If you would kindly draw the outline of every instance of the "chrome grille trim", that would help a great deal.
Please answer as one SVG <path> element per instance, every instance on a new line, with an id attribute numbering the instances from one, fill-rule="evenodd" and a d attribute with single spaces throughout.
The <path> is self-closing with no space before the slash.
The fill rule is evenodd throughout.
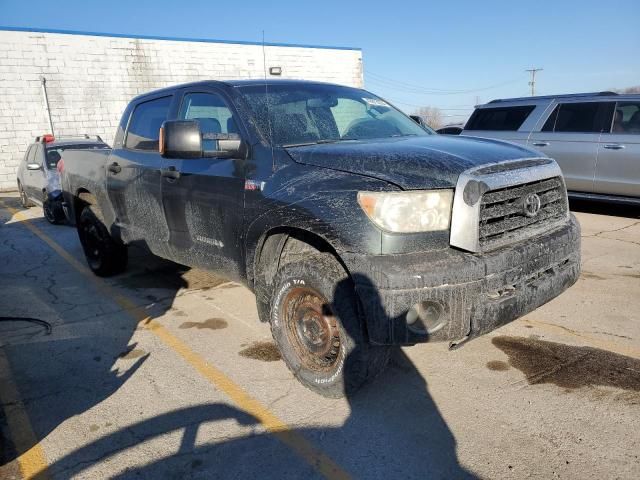
<path id="1" fill-rule="evenodd" d="M 568 207 L 563 181 L 559 176 L 553 178 L 488 192 L 483 195 L 480 206 L 479 242 L 482 249 L 495 247 L 516 241 L 528 236 L 529 233 L 556 221 L 565 219 Z M 522 199 L 528 194 L 536 194 L 540 200 L 540 210 L 535 216 L 529 217 L 524 214 Z"/>
<path id="2" fill-rule="evenodd" d="M 548 204 L 554 202 L 567 205 L 566 189 L 560 168 L 554 160 L 547 158 L 522 158 L 516 160 L 474 167 L 462 173 L 458 179 L 454 196 L 449 245 L 472 252 L 488 251 L 494 248 L 542 233 L 566 222 L 569 217 L 569 208 L 556 212 L 549 219 L 532 226 L 527 226 L 525 236 L 508 235 L 500 241 L 486 242 L 486 231 L 481 235 L 481 221 L 486 221 L 492 215 L 496 218 L 507 215 L 512 208 L 506 200 L 517 193 L 523 194 L 527 185 L 539 182 L 552 181 L 555 177 L 561 184 L 555 193 L 542 190 L 545 197 L 540 199 Z M 498 193 L 501 191 L 514 193 Z M 515 219 L 512 223 L 519 223 Z"/>

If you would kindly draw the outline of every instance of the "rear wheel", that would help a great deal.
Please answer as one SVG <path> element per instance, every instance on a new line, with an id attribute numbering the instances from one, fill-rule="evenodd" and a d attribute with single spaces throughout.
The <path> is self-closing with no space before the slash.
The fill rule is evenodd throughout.
<path id="1" fill-rule="evenodd" d="M 19 181 L 18 183 L 18 187 L 20 199 L 21 204 L 23 208 L 28 208 L 34 205 L 32 203 L 29 199 L 21 183 Z"/>
<path id="2" fill-rule="evenodd" d="M 48 222 L 52 224 L 57 224 L 61 223 L 64 219 L 64 214 L 60 205 L 55 202 L 52 202 L 47 193 L 43 191 L 43 195 L 42 206 L 44 215 Z"/>
<path id="3" fill-rule="evenodd" d="M 116 241 L 110 234 L 104 223 L 102 215 L 98 207 L 94 205 L 87 205 L 83 209 L 80 215 L 77 228 L 80 240 L 90 269 L 98 276 L 110 276 L 121 272 L 126 268 L 128 257 L 126 246 Z"/>
<path id="4" fill-rule="evenodd" d="M 383 370 L 387 364 L 392 346 L 372 346 L 367 341 L 362 320 L 358 312 L 356 294 L 350 278 L 334 257 L 328 254 L 318 254 L 283 265 L 275 276 L 270 319 L 272 334 L 288 367 L 302 384 L 323 396 L 336 398 L 353 393 Z"/>

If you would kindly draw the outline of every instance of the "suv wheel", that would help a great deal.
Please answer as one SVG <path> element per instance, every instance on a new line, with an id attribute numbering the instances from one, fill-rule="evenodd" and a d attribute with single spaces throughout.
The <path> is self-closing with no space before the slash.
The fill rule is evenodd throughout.
<path id="1" fill-rule="evenodd" d="M 21 183 L 19 181 L 18 183 L 18 187 L 21 204 L 23 208 L 28 208 L 34 205 L 32 203 L 29 199 Z"/>
<path id="2" fill-rule="evenodd" d="M 80 240 L 90 269 L 98 276 L 110 276 L 121 272 L 126 268 L 128 257 L 126 246 L 118 242 L 112 237 L 104 224 L 102 214 L 96 205 L 87 205 L 81 212 L 77 228 Z"/>
<path id="3" fill-rule="evenodd" d="M 308 388 L 326 397 L 338 398 L 353 393 L 383 370 L 387 364 L 392 347 L 370 345 L 367 341 L 362 320 L 358 312 L 357 298 L 350 278 L 334 257 L 328 254 L 318 254 L 282 266 L 274 279 L 274 296 L 271 306 L 270 322 L 272 333 L 287 366 L 298 380 Z"/>

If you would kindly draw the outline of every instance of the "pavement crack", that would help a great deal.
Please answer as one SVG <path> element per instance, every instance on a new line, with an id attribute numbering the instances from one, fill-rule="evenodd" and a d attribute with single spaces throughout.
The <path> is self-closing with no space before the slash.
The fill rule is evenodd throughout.
<path id="1" fill-rule="evenodd" d="M 583 235 L 584 238 L 594 237 L 598 237 L 603 234 L 606 233 L 612 233 L 621 231 L 635 226 L 640 225 L 640 221 L 637 221 L 633 223 L 616 229 L 608 230 L 604 230 L 588 235 Z M 637 242 L 633 242 L 631 243 L 635 243 Z"/>

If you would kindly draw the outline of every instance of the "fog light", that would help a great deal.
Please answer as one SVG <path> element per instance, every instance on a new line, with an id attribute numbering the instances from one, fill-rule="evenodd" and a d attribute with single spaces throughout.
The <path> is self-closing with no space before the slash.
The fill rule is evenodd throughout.
<path id="1" fill-rule="evenodd" d="M 443 314 L 443 307 L 438 303 L 430 301 L 424 301 L 416 304 L 406 313 L 406 321 L 408 328 L 417 333 L 433 333 L 441 328 L 446 323 Z"/>

